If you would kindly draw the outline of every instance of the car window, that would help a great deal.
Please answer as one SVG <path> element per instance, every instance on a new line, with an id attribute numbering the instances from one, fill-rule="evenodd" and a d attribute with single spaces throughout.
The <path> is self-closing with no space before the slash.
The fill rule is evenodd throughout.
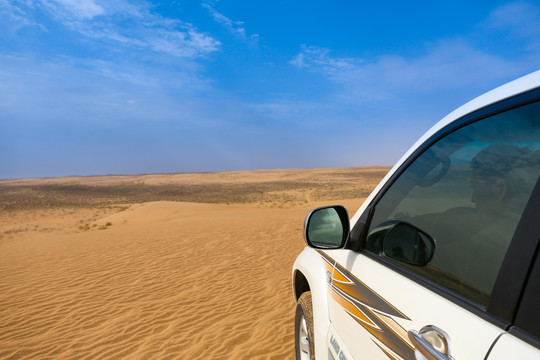
<path id="1" fill-rule="evenodd" d="M 419 230 L 418 234 L 426 234 L 434 240 L 435 246 L 428 263 L 422 266 L 415 266 L 415 261 L 401 261 L 396 257 L 389 258 L 407 268 L 471 299 L 486 307 L 504 257 L 523 211 L 540 174 L 540 103 L 536 102 L 483 119 L 460 128 L 445 136 L 427 149 L 401 174 L 376 204 L 364 248 L 381 256 L 387 256 L 384 250 L 385 235 L 394 224 L 406 223 Z M 408 250 L 400 248 L 398 253 L 418 257 L 416 246 Z M 428 255 L 422 254 L 422 260 Z"/>

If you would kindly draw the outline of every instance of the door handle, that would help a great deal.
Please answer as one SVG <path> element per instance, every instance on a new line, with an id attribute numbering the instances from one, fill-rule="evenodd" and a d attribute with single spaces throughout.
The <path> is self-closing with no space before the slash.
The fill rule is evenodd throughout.
<path id="1" fill-rule="evenodd" d="M 419 332 L 412 330 L 408 330 L 408 336 L 415 349 L 415 355 L 417 360 L 423 359 L 432 360 L 454 360 L 450 354 L 449 336 L 442 330 L 435 326 L 429 325 L 423 327 Z"/>

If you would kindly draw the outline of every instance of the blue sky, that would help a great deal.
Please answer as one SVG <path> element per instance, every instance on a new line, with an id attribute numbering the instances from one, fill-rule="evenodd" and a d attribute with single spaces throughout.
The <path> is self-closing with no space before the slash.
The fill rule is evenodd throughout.
<path id="1" fill-rule="evenodd" d="M 540 3 L 528 1 L 379 2 L 349 1 L 242 1 L 18 0 L 0 0 L 0 179 L 74 175 L 124 174 L 375 165 L 392 165 L 431 125 L 460 105 L 494 87 L 540 68 Z"/>

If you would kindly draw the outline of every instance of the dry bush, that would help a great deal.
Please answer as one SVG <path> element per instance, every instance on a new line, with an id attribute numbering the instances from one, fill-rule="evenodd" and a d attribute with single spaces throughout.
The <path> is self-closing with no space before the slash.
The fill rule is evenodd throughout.
<path id="1" fill-rule="evenodd" d="M 136 180 L 138 176 L 133 176 L 133 180 L 129 181 L 130 176 L 118 177 L 117 183 L 97 184 L 78 183 L 71 180 L 65 183 L 35 180 L 31 184 L 0 181 L 0 211 L 66 207 L 95 207 L 155 201 L 174 201 L 208 203 L 263 203 L 274 202 L 281 203 L 317 200 L 347 199 L 365 197 L 387 172 L 388 168 L 377 167 L 373 168 L 360 168 L 335 169 L 316 172 L 312 170 L 299 170 L 295 173 L 288 172 L 277 180 L 266 181 L 222 182 L 218 180 L 206 181 L 200 183 L 172 182 L 168 184 L 149 184 Z M 215 173 L 209 173 L 208 177 L 217 178 Z"/>

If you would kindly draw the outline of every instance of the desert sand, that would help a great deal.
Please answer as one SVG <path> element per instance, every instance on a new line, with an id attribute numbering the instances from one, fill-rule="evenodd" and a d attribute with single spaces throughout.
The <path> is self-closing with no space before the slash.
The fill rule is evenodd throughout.
<path id="1" fill-rule="evenodd" d="M 56 358 L 69 359 L 121 358 L 230 359 L 294 359 L 294 303 L 291 284 L 291 268 L 295 258 L 305 246 L 302 235 L 303 218 L 312 207 L 337 203 L 347 205 L 351 216 L 361 204 L 365 196 L 389 168 L 368 168 L 287 170 L 193 174 L 57 178 L 0 181 L 0 359 Z"/>

